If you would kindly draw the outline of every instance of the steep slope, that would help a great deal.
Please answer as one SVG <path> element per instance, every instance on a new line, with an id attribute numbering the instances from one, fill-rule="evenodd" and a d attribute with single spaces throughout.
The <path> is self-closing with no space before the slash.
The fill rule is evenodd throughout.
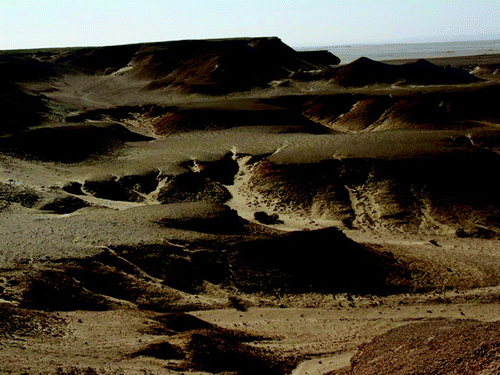
<path id="1" fill-rule="evenodd" d="M 329 53 L 307 54 L 297 52 L 275 37 L 268 38 L 249 38 L 202 40 L 190 40 L 117 46 L 37 50 L 0 53 L 0 77 L 5 75 L 16 81 L 24 81 L 45 80 L 67 74 L 76 75 L 80 74 L 105 76 L 110 75 L 126 77 L 130 79 L 144 81 L 146 89 L 154 90 L 171 86 L 191 92 L 200 92 L 206 94 L 224 94 L 236 91 L 244 91 L 257 87 L 266 87 L 270 81 L 287 77 L 294 71 L 326 68 L 331 64 L 338 63 L 339 59 Z"/>
<path id="2" fill-rule="evenodd" d="M 152 139 L 132 132 L 119 124 L 104 124 L 76 124 L 69 126 L 50 127 L 26 130 L 0 138 L 0 152 L 32 160 L 55 161 L 66 163 L 73 163 L 87 160 L 115 150 L 122 147 L 128 142 L 148 141 Z"/>
<path id="3" fill-rule="evenodd" d="M 229 260 L 232 284 L 245 292 L 288 293 L 301 293 L 310 292 L 333 293 L 344 292 L 366 294 L 386 294 L 405 291 L 410 288 L 410 276 L 405 266 L 401 264 L 388 253 L 379 252 L 359 244 L 349 239 L 341 232 L 333 227 L 321 230 L 289 233 L 272 239 L 246 241 L 236 245 L 229 251 Z"/>
<path id="4" fill-rule="evenodd" d="M 0 135 L 8 134 L 19 130 L 23 130 L 29 127 L 39 125 L 45 120 L 45 116 L 49 111 L 46 101 L 43 96 L 24 89 L 18 84 L 0 79 L 0 110 L 2 114 L 2 120 L 0 126 Z"/>
<path id="5" fill-rule="evenodd" d="M 308 70 L 328 67 L 323 64 L 306 60 L 307 56 L 299 53 L 284 44 L 278 38 L 258 38 L 252 39 L 189 41 L 152 46 L 144 46 L 130 63 L 130 70 L 126 74 L 152 80 L 147 89 L 160 89 L 171 85 L 193 92 L 200 92 L 206 94 L 222 94 L 237 91 L 246 91 L 255 87 L 266 87 L 270 81 L 287 77 L 293 72 L 302 69 Z"/>
<path id="6" fill-rule="evenodd" d="M 336 70 L 332 79 L 333 82 L 342 86 L 361 86 L 372 85 L 378 83 L 395 83 L 397 79 L 394 66 L 375 61 L 365 57 L 362 57 L 348 64 L 337 69 Z"/>
<path id="7" fill-rule="evenodd" d="M 366 88 L 365 90 L 348 93 L 342 92 L 317 95 L 287 96 L 276 97 L 263 100 L 267 104 L 288 108 L 301 109 L 303 116 L 330 129 L 345 132 L 355 132 L 409 129 L 431 130 L 458 129 L 484 129 L 495 130 L 500 122 L 500 110 L 496 103 L 496 99 L 500 93 L 500 87 L 496 85 L 486 85 L 478 87 L 454 87 L 441 90 L 382 90 L 378 92 Z"/>
<path id="8" fill-rule="evenodd" d="M 149 129 L 156 135 L 164 136 L 173 133 L 206 130 L 218 130 L 238 127 L 257 126 L 282 127 L 283 131 L 311 133 L 319 134 L 328 132 L 330 130 L 303 115 L 300 108 L 284 107 L 271 103 L 267 104 L 259 99 L 251 98 L 233 98 L 229 99 L 204 101 L 194 101 L 172 105 L 153 105 L 121 106 L 83 111 L 66 117 L 66 121 L 70 123 L 90 121 L 114 121 L 132 126 L 139 124 L 140 127 Z"/>
<path id="9" fill-rule="evenodd" d="M 249 165 L 247 172 L 247 184 L 241 188 L 256 202 L 256 207 L 275 214 L 289 216 L 308 221 L 326 220 L 332 224 L 343 227 L 382 232 L 431 233 L 447 233 L 459 236 L 478 236 L 497 237 L 500 232 L 500 204 L 496 191 L 498 184 L 491 172 L 500 161 L 497 153 L 459 145 L 454 146 L 450 143 L 448 154 L 420 156 L 390 160 L 364 159 L 331 160 L 314 163 L 296 164 L 276 164 L 265 160 Z"/>
<path id="10" fill-rule="evenodd" d="M 276 37 L 209 40 L 190 40 L 117 46 L 6 51 L 0 51 L 0 105 L 3 111 L 4 120 L 0 129 L 0 134 L 7 134 L 45 124 L 56 125 L 61 122 L 110 121 L 124 122 L 128 125 L 142 127 L 143 131 L 163 134 L 186 130 L 197 130 L 217 127 L 224 128 L 240 125 L 268 125 L 281 119 L 281 124 L 296 126 L 315 125 L 297 113 L 284 113 L 283 109 L 272 108 L 249 102 L 241 107 L 239 103 L 221 105 L 217 103 L 213 106 L 201 104 L 201 108 L 180 108 L 168 104 L 173 100 L 184 102 L 189 95 L 196 94 L 206 101 L 206 96 L 234 94 L 272 86 L 272 82 L 285 79 L 292 73 L 301 70 L 325 69 L 339 61 L 336 57 L 324 51 L 319 53 L 298 53 Z M 313 132 L 321 131 L 319 126 Z"/>

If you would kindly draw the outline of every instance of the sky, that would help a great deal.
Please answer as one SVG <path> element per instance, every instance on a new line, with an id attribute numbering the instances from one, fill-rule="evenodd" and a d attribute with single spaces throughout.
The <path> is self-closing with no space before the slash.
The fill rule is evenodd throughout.
<path id="1" fill-rule="evenodd" d="M 275 36 L 294 48 L 299 47 L 356 44 L 409 43 L 484 39 L 500 39 L 500 0 L 287 0 L 180 0 L 170 1 L 148 0 L 134 1 L 120 0 L 0 0 L 0 49 L 14 49 L 81 46 L 98 46 L 175 40 L 240 37 Z"/>

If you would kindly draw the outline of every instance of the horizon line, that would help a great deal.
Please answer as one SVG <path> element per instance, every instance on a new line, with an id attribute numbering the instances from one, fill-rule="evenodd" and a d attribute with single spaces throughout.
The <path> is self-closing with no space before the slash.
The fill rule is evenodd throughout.
<path id="1" fill-rule="evenodd" d="M 465 42 L 474 42 L 500 40 L 500 35 L 492 35 L 491 37 L 485 36 L 462 36 L 455 39 L 423 41 L 416 39 L 412 41 L 397 40 L 389 41 L 354 42 L 350 43 L 332 44 L 298 45 L 284 42 L 282 37 L 276 36 L 246 36 L 226 37 L 204 38 L 193 38 L 166 40 L 162 40 L 137 42 L 131 42 L 111 44 L 87 45 L 48 46 L 44 47 L 8 48 L 0 48 L 0 51 L 13 51 L 34 50 L 55 49 L 88 48 L 100 48 L 126 46 L 176 42 L 199 41 L 237 40 L 267 38 L 271 39 L 276 38 L 280 40 L 285 44 L 294 49 L 309 49 L 313 50 L 318 48 L 331 47 L 362 46 L 370 45 L 375 46 L 402 44 L 435 44 L 442 43 Z"/>

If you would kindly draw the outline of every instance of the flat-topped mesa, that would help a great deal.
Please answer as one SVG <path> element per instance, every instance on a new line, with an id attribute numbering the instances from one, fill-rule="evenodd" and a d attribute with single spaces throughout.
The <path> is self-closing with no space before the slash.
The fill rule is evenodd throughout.
<path id="1" fill-rule="evenodd" d="M 199 92 L 205 94 L 222 94 L 267 87 L 271 81 L 283 79 L 289 77 L 291 73 L 301 70 L 327 69 L 329 65 L 319 62 L 317 58 L 309 59 L 285 44 L 279 38 L 240 38 L 238 39 L 206 40 L 197 40 L 163 43 L 159 45 L 144 45 L 138 52 L 130 64 L 132 69 L 127 73 L 135 77 L 142 77 L 153 81 L 146 87 L 153 90 L 171 86 L 183 89 L 190 92 Z"/>
<path id="2" fill-rule="evenodd" d="M 192 92 L 201 92 L 207 94 L 223 94 L 235 91 L 243 91 L 258 87 L 267 87 L 271 81 L 285 78 L 295 71 L 324 69 L 339 62 L 338 58 L 326 51 L 302 53 L 294 50 L 276 37 L 194 40 L 188 40 L 101 47 L 46 49 L 0 53 L 0 78 L 12 76 L 11 72 L 3 75 L 2 68 L 8 68 L 9 72 L 16 71 L 14 82 L 29 80 L 36 70 L 36 79 L 44 79 L 65 74 L 107 75 L 111 74 L 150 81 L 147 89 L 154 90 L 170 86 Z"/>
<path id="3" fill-rule="evenodd" d="M 315 63 L 319 65 L 331 66 L 340 64 L 341 60 L 336 56 L 327 50 L 319 50 L 315 51 L 299 51 L 299 56 L 303 59 L 309 62 Z"/>

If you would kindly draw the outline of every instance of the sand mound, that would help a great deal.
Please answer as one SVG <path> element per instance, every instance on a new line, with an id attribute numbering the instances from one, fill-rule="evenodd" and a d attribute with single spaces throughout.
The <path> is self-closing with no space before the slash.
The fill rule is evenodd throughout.
<path id="1" fill-rule="evenodd" d="M 404 84 L 417 85 L 455 84 L 462 84 L 476 82 L 480 79 L 470 75 L 467 71 L 461 69 L 448 67 L 442 67 L 435 65 L 424 59 L 419 59 L 418 61 L 398 66 L 398 73 Z"/>
<path id="2" fill-rule="evenodd" d="M 327 130 L 323 127 L 303 116 L 299 108 L 289 107 L 282 107 L 278 105 L 266 104 L 257 99 L 241 99 L 237 98 L 221 101 L 193 102 L 174 106 L 152 105 L 130 106 L 121 106 L 109 108 L 88 110 L 77 114 L 72 114 L 65 119 L 69 122 L 102 121 L 114 121 L 133 125 L 139 121 L 148 123 L 152 131 L 158 135 L 167 135 L 173 133 L 206 130 L 204 131 L 227 129 L 236 127 L 257 126 L 285 126 L 295 132 L 300 132 L 320 134 Z"/>
<path id="3" fill-rule="evenodd" d="M 43 121 L 48 109 L 43 97 L 22 88 L 15 83 L 5 81 L 0 78 L 0 110 L 2 114 L 2 122 L 0 126 L 0 135 L 13 133 L 33 126 L 40 125 Z"/>
<path id="4" fill-rule="evenodd" d="M 0 337 L 25 336 L 23 337 L 32 336 L 49 335 L 58 336 L 62 334 L 64 329 L 65 323 L 63 319 L 55 317 L 47 313 L 25 309 L 6 303 L 0 303 L 0 320 L 2 323 L 0 326 Z"/>
<path id="5" fill-rule="evenodd" d="M 499 87 L 490 87 L 470 92 L 466 90 L 443 94 L 431 93 L 417 97 L 403 97 L 396 99 L 380 118 L 371 125 L 370 130 L 391 130 L 405 128 L 436 130 L 441 129 L 464 129 L 478 127 L 484 127 L 485 123 L 497 123 L 500 119 L 500 114 L 494 103 L 494 98 L 499 92 Z"/>
<path id="6" fill-rule="evenodd" d="M 87 258 L 46 261 L 34 271 L 27 274 L 27 281 L 23 283 L 21 300 L 24 306 L 42 310 L 102 310 L 131 306 L 157 311 L 177 311 L 185 309 L 200 309 L 224 306 L 245 306 L 237 300 L 231 301 L 228 296 L 207 300 L 194 298 L 191 294 L 202 293 L 208 285 L 231 286 L 235 291 L 272 293 L 337 292 L 384 294 L 412 289 L 406 266 L 397 262 L 390 253 L 379 252 L 351 241 L 339 231 L 333 228 L 318 231 L 287 233 L 253 231 L 230 210 L 223 210 L 229 217 L 221 216 L 225 223 L 216 218 L 200 219 L 198 230 L 204 230 L 211 225 L 218 226 L 213 232 L 226 234 L 235 222 L 242 222 L 237 237 L 233 233 L 225 239 L 219 236 L 202 242 L 168 241 L 148 244 L 124 245 L 111 245 L 96 255 Z M 308 248 L 307 256 L 297 250 Z M 320 244 L 310 250 L 311 243 Z"/>
<path id="7" fill-rule="evenodd" d="M 83 161 L 91 157 L 96 157 L 111 151 L 123 145 L 127 142 L 146 141 L 151 139 L 129 131 L 125 127 L 115 124 L 81 124 L 72 126 L 63 126 L 51 128 L 41 128 L 23 131 L 7 137 L 0 138 L 0 149 L 6 153 L 10 153 L 23 158 L 47 161 L 56 161 L 66 163 L 71 163 Z"/>
<path id="8" fill-rule="evenodd" d="M 470 102 L 477 102 L 482 108 L 486 107 L 482 97 L 473 97 L 476 95 L 469 95 L 469 101 L 459 108 L 459 104 L 465 101 L 457 95 L 439 96 L 430 94 L 417 96 L 413 95 L 405 96 L 379 95 L 344 94 L 328 97 L 322 97 L 314 98 L 304 103 L 304 115 L 313 120 L 335 130 L 353 132 L 394 130 L 401 129 L 426 129 L 430 130 L 467 128 L 474 126 L 465 124 L 479 114 L 475 111 L 467 109 L 472 107 Z M 487 117 L 487 112 L 483 112 L 482 116 Z M 492 111 L 491 107 L 488 111 Z"/>
<path id="9" fill-rule="evenodd" d="M 81 208 L 89 206 L 88 203 L 77 197 L 67 195 L 58 191 L 38 191 L 33 188 L 13 183 L 0 183 L 0 211 L 14 204 L 17 204 L 23 207 L 35 209 L 57 214 L 65 214 L 73 212 Z"/>
<path id="10" fill-rule="evenodd" d="M 47 202 L 44 202 L 38 209 L 58 214 L 66 214 L 71 213 L 85 207 L 89 207 L 89 204 L 83 200 L 76 197 L 70 196 L 56 196 L 55 198 L 51 199 Z"/>
<path id="11" fill-rule="evenodd" d="M 235 177 L 239 170 L 239 165 L 233 158 L 233 153 L 228 153 L 219 160 L 211 161 L 191 160 L 182 164 L 183 166 L 192 170 L 196 170 L 202 176 L 209 179 L 224 185 L 233 185 Z"/>
<path id="12" fill-rule="evenodd" d="M 476 77 L 472 76 L 466 71 L 458 69 L 440 67 L 422 59 L 416 62 L 400 65 L 392 65 L 371 60 L 365 57 L 361 57 L 351 63 L 336 69 L 333 77 L 331 81 L 342 86 L 349 87 L 357 87 L 378 84 L 393 84 L 428 85 L 451 84 L 461 84 L 475 82 L 479 81 Z"/>
<path id="13" fill-rule="evenodd" d="M 165 217 L 157 222 L 165 227 L 176 228 L 195 231 L 204 233 L 223 234 L 242 234 L 248 231 L 246 227 L 247 223 L 239 217 L 236 211 L 230 209 L 226 206 L 222 205 L 211 205 L 212 207 L 208 210 L 204 211 L 201 215 L 183 215 L 183 217 Z"/>
<path id="14" fill-rule="evenodd" d="M 209 323 L 202 320 L 191 315 L 184 313 L 168 313 L 170 314 L 165 314 L 155 317 L 155 320 L 161 323 L 168 329 L 178 332 L 184 332 L 193 330 L 208 329 L 214 328 L 214 326 Z"/>
<path id="15" fill-rule="evenodd" d="M 25 207 L 30 208 L 36 205 L 41 199 L 40 193 L 29 187 L 22 186 L 12 183 L 0 183 L 0 210 L 4 208 L 13 203 L 18 203 Z"/>
<path id="16" fill-rule="evenodd" d="M 135 189 L 136 184 L 129 188 L 125 184 L 121 183 L 121 179 L 115 176 L 108 176 L 90 180 L 86 180 L 81 188 L 87 193 L 99 198 L 118 201 L 137 202 L 143 202 L 145 198 L 139 191 Z M 153 188 L 146 193 L 153 191 L 156 187 Z M 70 187 L 69 191 L 73 191 Z M 68 191 L 67 187 L 65 191 Z M 79 193 L 78 189 L 76 192 Z"/>
<path id="17" fill-rule="evenodd" d="M 372 60 L 365 57 L 362 57 L 348 64 L 337 69 L 333 78 L 332 79 L 333 82 L 342 86 L 363 86 L 383 83 L 388 84 L 397 82 L 397 78 L 395 75 L 395 69 L 393 66 Z"/>
<path id="18" fill-rule="evenodd" d="M 217 130 L 243 126 L 261 126 L 266 125 L 294 127 L 296 132 L 301 131 L 308 133 L 325 133 L 324 129 L 313 122 L 303 117 L 302 114 L 292 110 L 286 110 L 282 108 L 266 109 L 255 109 L 242 110 L 227 108 L 229 109 L 219 109 L 209 108 L 191 109 L 187 108 L 185 109 L 178 109 L 173 111 L 155 124 L 155 130 L 157 134 L 165 134 L 182 131 L 205 130 Z"/>
<path id="19" fill-rule="evenodd" d="M 241 243 L 232 248 L 229 254 L 230 268 L 232 272 L 232 282 L 240 289 L 250 292 L 264 291 L 269 292 L 279 291 L 292 293 L 311 292 L 324 292 L 328 293 L 341 292 L 382 294 L 405 290 L 408 286 L 407 276 L 403 267 L 397 263 L 390 253 L 380 253 L 351 241 L 341 232 L 334 228 L 305 232 L 296 232 L 273 239 L 249 241 Z"/>
<path id="20" fill-rule="evenodd" d="M 193 202 L 200 201 L 209 201 L 219 203 L 223 203 L 230 199 L 231 195 L 224 186 L 214 181 L 205 178 L 199 174 L 195 173 L 190 173 L 173 176 L 166 180 L 164 184 L 159 189 L 157 198 L 159 202 L 166 204 L 171 203 Z"/>
<path id="21" fill-rule="evenodd" d="M 77 197 L 67 195 L 56 190 L 43 191 L 39 191 L 27 186 L 20 185 L 13 183 L 0 183 L 0 211 L 13 204 L 18 204 L 23 207 L 27 208 L 31 208 L 57 214 L 64 214 L 73 212 L 81 208 L 89 206 L 88 203 Z"/>
<path id="22" fill-rule="evenodd" d="M 329 129 L 345 132 L 358 132 L 406 129 L 433 130 L 456 129 L 483 129 L 494 130 L 500 121 L 500 111 L 494 100 L 500 94 L 499 87 L 494 85 L 471 89 L 466 86 L 438 92 L 431 90 L 423 92 L 408 90 L 375 92 L 368 88 L 366 92 L 346 93 L 337 93 L 317 95 L 285 96 L 265 99 L 264 103 L 285 108 L 299 109 L 304 117 L 324 126 L 323 132 Z"/>
<path id="23" fill-rule="evenodd" d="M 411 324 L 392 330 L 386 334 L 374 339 L 371 343 L 363 345 L 351 361 L 352 367 L 351 374 L 392 374 L 396 375 L 403 374 L 494 374 L 500 370 L 500 322 L 489 323 L 467 320 L 450 320 L 440 319 L 428 322 Z"/>
<path id="24" fill-rule="evenodd" d="M 175 360 L 169 362 L 168 368 L 178 371 L 204 371 L 212 373 L 265 374 L 280 374 L 289 373 L 296 365 L 296 359 L 277 356 L 258 348 L 252 347 L 252 343 L 260 338 L 234 331 L 216 327 L 192 317 L 188 319 L 186 315 L 176 315 L 175 320 L 190 320 L 190 327 L 182 326 L 178 333 L 171 336 L 165 341 L 153 343 L 133 355 L 146 356 L 163 359 Z M 171 322 L 167 322 L 166 327 L 172 326 Z"/>
<path id="25" fill-rule="evenodd" d="M 205 281 L 215 284 L 226 282 L 229 275 L 228 264 L 225 254 L 220 250 L 216 249 L 198 248 L 194 245 L 192 249 L 188 244 L 181 246 L 168 245 L 141 245 L 132 247 L 128 246 L 117 246 L 113 247 L 114 251 L 121 256 L 139 267 L 151 275 L 162 280 L 162 284 L 190 293 L 199 292 L 203 290 L 203 286 Z"/>
<path id="26" fill-rule="evenodd" d="M 356 159 L 342 161 L 332 160 L 311 164 L 275 164 L 265 160 L 254 165 L 249 171 L 250 177 L 245 187 L 249 192 L 259 198 L 259 202 L 278 215 L 293 215 L 310 220 L 327 219 L 349 228 L 386 230 L 390 231 L 404 229 L 415 233 L 431 231 L 439 231 L 445 227 L 451 230 L 475 232 L 474 228 L 482 227 L 496 234 L 500 229 L 500 224 L 497 219 L 498 211 L 498 199 L 495 188 L 498 184 L 491 173 L 492 166 L 499 164 L 498 154 L 472 148 L 469 144 L 467 153 L 458 145 L 451 147 L 449 155 L 394 160 Z"/>
<path id="27" fill-rule="evenodd" d="M 111 306 L 104 297 L 96 295 L 83 287 L 80 283 L 76 282 L 73 278 L 69 277 L 63 272 L 55 270 L 44 270 L 38 272 L 30 278 L 29 283 L 22 296 L 23 306 L 33 309 L 44 310 L 105 310 Z"/>
<path id="28" fill-rule="evenodd" d="M 204 371 L 212 373 L 228 373 L 249 374 L 253 373 L 266 374 L 283 374 L 293 369 L 296 364 L 294 360 L 288 360 L 278 359 L 268 354 L 262 353 L 249 346 L 230 338 L 229 339 L 220 334 L 216 335 L 209 331 L 199 331 L 185 336 L 182 340 L 187 341 L 184 348 L 178 348 L 168 343 L 153 344 L 136 354 L 163 359 L 178 359 L 177 364 L 168 366 L 171 370 L 182 371 Z"/>
<path id="29" fill-rule="evenodd" d="M 31 52 L 0 52 L 0 81 L 23 82 L 37 82 L 57 77 L 59 74 L 57 71 L 57 66 L 51 62 L 41 60 L 35 57 Z"/>
<path id="30" fill-rule="evenodd" d="M 186 266 L 186 259 L 179 255 L 179 249 L 170 245 L 146 246 L 131 249 L 119 248 L 116 253 L 111 250 L 105 251 L 99 255 L 83 259 L 66 260 L 47 264 L 35 271 L 28 273 L 21 297 L 22 306 L 39 310 L 65 311 L 80 310 L 106 310 L 127 307 L 134 307 L 147 310 L 160 311 L 177 311 L 187 309 L 200 309 L 219 306 L 217 301 L 205 302 L 165 284 L 169 283 L 193 291 L 202 284 L 202 279 Z M 140 251 L 151 251 L 150 255 L 137 263 L 153 274 L 157 273 L 166 279 L 155 278 L 127 259 L 130 251 L 130 259 L 135 260 Z M 151 264 L 161 260 L 160 255 L 165 257 L 159 265 Z M 117 254 L 123 253 L 124 257 Z"/>
<path id="31" fill-rule="evenodd" d="M 351 107 L 344 112 L 333 118 L 332 119 L 331 114 L 326 115 L 331 119 L 328 125 L 334 128 L 334 129 L 358 132 L 368 129 L 379 121 L 390 109 L 393 104 L 393 100 L 388 96 L 376 96 L 374 97 L 370 97 L 350 98 L 355 100 Z M 403 127 L 409 126 L 407 122 L 404 122 Z M 319 116 L 320 122 L 323 118 L 323 116 Z"/>
<path id="32" fill-rule="evenodd" d="M 152 171 L 137 175 L 114 176 L 110 175 L 92 178 L 87 180 L 82 184 L 74 182 L 64 185 L 63 190 L 77 195 L 88 194 L 103 199 L 128 202 L 143 202 L 167 204 L 206 201 L 217 203 L 223 203 L 230 199 L 231 195 L 223 185 L 215 180 L 230 182 L 232 165 L 229 165 L 223 161 L 206 163 L 206 168 L 200 172 L 189 172 L 176 175 L 165 175 L 157 171 Z M 189 168 L 190 161 L 184 165 Z"/>

